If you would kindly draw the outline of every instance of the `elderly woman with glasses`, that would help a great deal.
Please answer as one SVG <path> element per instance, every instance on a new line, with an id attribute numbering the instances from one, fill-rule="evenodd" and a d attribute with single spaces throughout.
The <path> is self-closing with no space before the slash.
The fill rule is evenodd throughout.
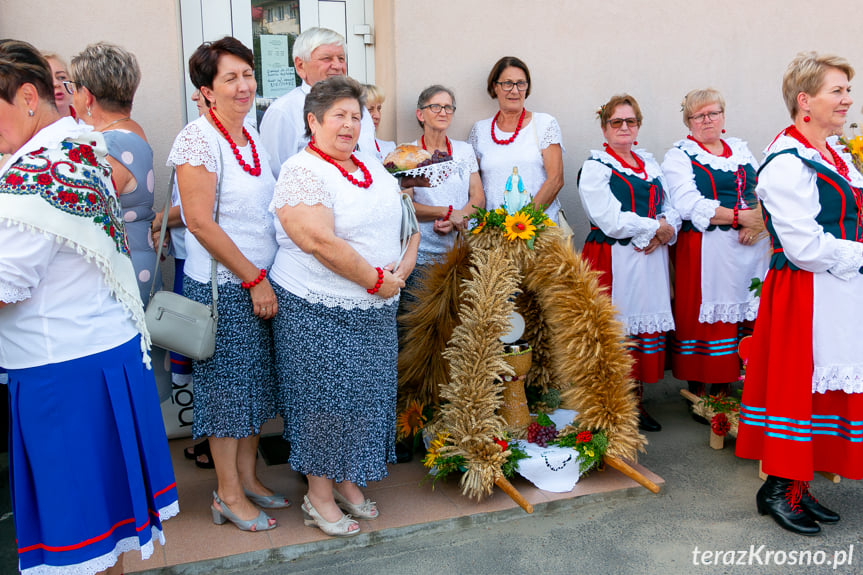
<path id="1" fill-rule="evenodd" d="M 473 147 L 479 164 L 487 209 L 496 209 L 503 205 L 508 180 L 516 168 L 526 193 L 533 198 L 534 206 L 543 205 L 549 218 L 556 221 L 560 205 L 557 196 L 564 184 L 562 155 L 564 151 L 560 127 L 556 119 L 550 115 L 526 110 L 525 101 L 531 91 L 530 73 L 526 64 L 518 58 L 510 56 L 500 59 L 493 67 L 487 79 L 487 94 L 498 101 L 499 110 L 494 117 L 477 122 L 470 131 L 469 141 Z"/>
<path id="2" fill-rule="evenodd" d="M 675 285 L 674 313 L 676 329 L 672 344 L 672 364 L 674 377 L 689 381 L 690 391 L 699 395 L 706 393 L 706 386 L 712 384 L 714 393 L 728 393 L 729 384 L 738 380 L 740 372 L 737 345 L 740 336 L 750 332 L 757 313 L 758 300 L 749 289 L 752 278 L 763 279 L 769 262 L 768 242 L 764 230 L 763 218 L 754 192 L 757 179 L 757 163 L 745 142 L 737 138 L 723 138 L 725 122 L 725 103 L 720 93 L 712 88 L 689 91 L 683 102 L 683 120 L 691 134 L 676 143 L 666 154 L 662 168 L 668 183 L 669 198 L 684 220 L 674 251 Z"/>
<path id="3" fill-rule="evenodd" d="M 600 275 L 600 283 L 609 288 L 612 301 L 618 309 L 618 316 L 629 339 L 629 345 L 634 362 L 633 378 L 637 380 L 639 427 L 645 431 L 659 431 L 662 427 L 643 409 L 643 383 L 655 383 L 664 376 L 665 331 L 674 329 L 670 300 L 668 245 L 674 243 L 680 224 L 679 216 L 668 200 L 664 178 L 660 166 L 647 151 L 633 150 L 642 120 L 641 110 L 634 96 L 623 94 L 614 96 L 597 112 L 606 141 L 603 150 L 593 150 L 581 169 L 578 186 L 581 201 L 592 227 L 581 254 Z"/>

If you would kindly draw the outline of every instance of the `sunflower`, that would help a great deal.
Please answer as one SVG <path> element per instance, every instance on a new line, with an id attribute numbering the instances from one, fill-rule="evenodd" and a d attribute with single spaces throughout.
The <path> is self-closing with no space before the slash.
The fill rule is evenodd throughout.
<path id="1" fill-rule="evenodd" d="M 551 219 L 547 217 L 546 218 L 543 223 L 545 226 L 554 227 L 556 226 L 556 223 Z"/>
<path id="2" fill-rule="evenodd" d="M 423 460 L 423 463 L 426 468 L 430 469 L 434 467 L 438 459 L 441 457 L 440 452 L 445 446 L 449 437 L 449 433 L 444 432 L 438 434 L 436 438 L 431 443 Z"/>
<path id="3" fill-rule="evenodd" d="M 526 214 L 519 212 L 514 215 L 507 216 L 504 225 L 505 231 L 507 235 L 507 239 L 511 241 L 517 239 L 529 240 L 534 237 L 536 228 L 531 221 L 531 217 Z"/>
<path id="4" fill-rule="evenodd" d="M 479 234 L 484 228 L 486 224 L 486 221 L 484 220 L 474 227 L 471 231 L 472 234 Z"/>
<path id="5" fill-rule="evenodd" d="M 398 416 L 396 423 L 398 432 L 400 437 L 412 437 L 421 429 L 427 420 L 423 413 L 424 409 L 424 405 L 415 400 Z"/>

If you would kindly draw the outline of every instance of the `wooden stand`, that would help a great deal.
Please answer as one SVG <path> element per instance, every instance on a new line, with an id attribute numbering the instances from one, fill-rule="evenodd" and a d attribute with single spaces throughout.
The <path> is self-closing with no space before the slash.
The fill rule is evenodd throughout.
<path id="1" fill-rule="evenodd" d="M 650 491 L 655 494 L 659 492 L 660 488 L 655 484 L 622 460 L 612 456 L 605 455 L 603 459 L 603 463 L 619 471 L 628 477 L 632 479 Z"/>
<path id="2" fill-rule="evenodd" d="M 533 512 L 533 507 L 515 488 L 502 474 L 495 482 L 495 485 L 499 487 L 529 514 Z"/>
<path id="3" fill-rule="evenodd" d="M 685 389 L 681 389 L 679 394 L 693 404 L 694 413 L 701 416 L 710 421 L 715 414 L 712 410 L 705 408 L 699 405 L 702 398 Z M 716 450 L 720 450 L 724 448 L 725 436 L 716 435 L 711 428 L 709 439 L 709 443 L 710 447 Z M 737 431 L 737 422 L 735 418 L 727 435 L 731 435 L 732 437 L 736 437 Z"/>

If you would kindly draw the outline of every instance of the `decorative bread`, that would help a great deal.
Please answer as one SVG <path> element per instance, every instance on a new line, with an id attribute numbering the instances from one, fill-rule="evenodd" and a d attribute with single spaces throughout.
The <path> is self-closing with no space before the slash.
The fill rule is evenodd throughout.
<path id="1" fill-rule="evenodd" d="M 405 171 L 419 167 L 421 164 L 426 166 L 432 158 L 432 154 L 418 146 L 403 144 L 398 146 L 384 158 L 384 166 L 389 169 L 394 169 L 398 171 Z"/>

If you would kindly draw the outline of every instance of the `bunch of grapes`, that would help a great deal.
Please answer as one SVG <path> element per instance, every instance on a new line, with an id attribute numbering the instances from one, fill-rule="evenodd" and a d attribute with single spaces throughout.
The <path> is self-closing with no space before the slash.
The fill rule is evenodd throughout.
<path id="1" fill-rule="evenodd" d="M 423 161 L 417 164 L 417 168 L 452 160 L 452 156 L 445 152 L 436 150 L 433 153 L 431 158 Z"/>
<path id="2" fill-rule="evenodd" d="M 558 431 L 554 425 L 548 426 L 543 426 L 538 423 L 534 422 L 528 426 L 528 433 L 527 438 L 528 442 L 537 444 L 542 447 L 547 447 L 547 443 L 554 440 L 558 436 Z"/>

